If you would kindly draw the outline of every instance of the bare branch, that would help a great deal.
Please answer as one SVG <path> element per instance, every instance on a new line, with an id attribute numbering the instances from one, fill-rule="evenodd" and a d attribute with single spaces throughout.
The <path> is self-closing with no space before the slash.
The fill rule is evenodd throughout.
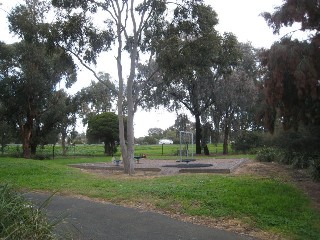
<path id="1" fill-rule="evenodd" d="M 115 87 L 102 80 L 92 68 L 87 64 L 83 61 L 81 57 L 79 57 L 79 55 L 68 49 L 66 49 L 60 46 L 60 47 L 69 52 L 78 59 L 78 60 L 81 64 L 83 66 L 92 73 L 97 80 L 104 85 L 113 92 L 113 93 L 118 94 L 118 90 L 114 88 Z"/>

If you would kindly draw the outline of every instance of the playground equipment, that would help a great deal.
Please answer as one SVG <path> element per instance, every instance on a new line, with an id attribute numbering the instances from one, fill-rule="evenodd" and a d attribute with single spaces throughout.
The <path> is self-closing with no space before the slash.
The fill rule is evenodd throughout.
<path id="1" fill-rule="evenodd" d="M 191 132 L 184 131 L 180 131 L 180 147 L 179 152 L 180 158 L 179 162 L 185 162 L 189 163 L 191 161 L 195 161 L 195 160 L 193 156 L 193 133 Z"/>

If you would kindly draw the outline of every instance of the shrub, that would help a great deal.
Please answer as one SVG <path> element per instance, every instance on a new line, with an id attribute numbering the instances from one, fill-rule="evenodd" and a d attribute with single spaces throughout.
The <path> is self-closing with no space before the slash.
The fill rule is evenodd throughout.
<path id="1" fill-rule="evenodd" d="M 259 150 L 256 157 L 257 160 L 263 162 L 272 162 L 277 161 L 277 160 L 281 154 L 280 150 L 276 148 L 270 147 L 264 147 Z"/>
<path id="2" fill-rule="evenodd" d="M 55 239 L 55 237 L 52 231 L 55 224 L 48 223 L 46 218 L 42 211 L 36 208 L 29 202 L 7 185 L 0 185 L 0 239 L 13 239 L 17 240 L 32 239 L 39 240 L 37 239 L 42 239 L 46 240 Z"/>
<path id="3" fill-rule="evenodd" d="M 262 142 L 262 136 L 260 133 L 256 132 L 243 132 L 238 136 L 232 144 L 231 146 L 234 151 L 239 151 L 243 153 L 252 152 L 253 152 L 253 150 L 261 146 Z"/>
<path id="4" fill-rule="evenodd" d="M 320 149 L 320 126 L 311 126 L 300 126 L 299 131 L 291 130 L 285 131 L 279 130 L 272 136 L 267 137 L 264 142 L 267 146 L 274 147 L 281 150 L 281 154 L 278 154 L 274 160 L 284 164 L 289 164 L 296 168 L 310 168 L 312 176 L 315 180 L 319 179 L 320 171 L 319 167 Z M 261 152 L 257 159 L 272 159 L 272 154 L 265 150 L 262 150 L 267 152 Z"/>

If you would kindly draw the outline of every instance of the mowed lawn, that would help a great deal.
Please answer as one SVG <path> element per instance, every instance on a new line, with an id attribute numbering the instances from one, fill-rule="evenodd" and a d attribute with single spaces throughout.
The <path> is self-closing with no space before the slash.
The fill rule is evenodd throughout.
<path id="1" fill-rule="evenodd" d="M 319 212 L 312 208 L 309 199 L 293 185 L 272 179 L 249 176 L 216 175 L 212 174 L 195 174 L 159 177 L 155 178 L 131 177 L 122 178 L 106 177 L 85 173 L 78 169 L 68 167 L 67 164 L 74 163 L 111 161 L 106 157 L 89 157 L 50 160 L 32 160 L 4 157 L 0 159 L 0 183 L 13 185 L 15 188 L 29 191 L 36 190 L 82 195 L 93 198 L 97 198 L 118 204 L 129 204 L 138 205 L 142 203 L 150 205 L 160 210 L 192 216 L 203 216 L 216 219 L 237 219 L 251 227 L 282 235 L 286 239 L 319 239 L 320 233 L 320 219 Z"/>
<path id="2" fill-rule="evenodd" d="M 152 145 L 135 145 L 135 155 L 146 154 L 150 158 L 156 158 L 159 156 L 166 156 L 166 158 L 176 158 L 179 153 L 180 147 L 182 150 L 188 148 L 190 155 L 195 152 L 195 145 L 193 146 L 189 144 L 188 146 L 184 145 L 176 144 L 165 144 L 163 145 L 156 144 Z M 104 144 L 76 144 L 78 145 L 68 146 L 67 149 L 67 156 L 86 156 L 104 157 Z M 49 144 L 44 146 L 37 149 L 37 156 L 46 156 L 52 158 L 61 157 L 62 153 L 62 149 L 61 145 L 53 145 L 55 146 Z M 8 144 L 4 149 L 4 155 L 17 156 L 22 154 L 22 148 L 21 144 Z M 216 144 L 208 144 L 208 147 L 211 154 L 221 155 L 223 150 L 223 144 L 214 145 Z M 229 152 L 233 153 L 232 152 L 231 146 L 229 146 Z M 120 156 L 119 150 L 115 155 Z"/>

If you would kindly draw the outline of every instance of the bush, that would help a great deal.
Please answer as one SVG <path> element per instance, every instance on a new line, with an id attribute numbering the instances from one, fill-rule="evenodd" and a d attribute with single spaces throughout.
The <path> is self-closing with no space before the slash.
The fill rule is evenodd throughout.
<path id="1" fill-rule="evenodd" d="M 265 147 L 261 149 L 260 149 L 257 154 L 256 159 L 261 162 L 273 162 L 278 160 L 281 153 L 279 149 L 271 147 Z"/>
<path id="2" fill-rule="evenodd" d="M 283 164 L 291 165 L 295 168 L 304 169 L 308 168 L 315 157 L 314 153 L 306 152 L 305 151 L 299 152 L 291 151 L 284 149 L 286 150 L 282 150 L 282 154 L 283 155 L 279 156 L 278 162 L 282 163 Z"/>
<path id="3" fill-rule="evenodd" d="M 0 239 L 13 239 L 17 240 L 34 239 L 36 240 L 41 239 L 45 240 L 49 239 L 56 239 L 52 231 L 54 226 L 53 224 L 48 223 L 46 218 L 42 211 L 34 207 L 31 203 L 27 201 L 20 195 L 7 185 L 0 185 Z"/>
<path id="4" fill-rule="evenodd" d="M 320 171 L 319 167 L 320 151 L 320 126 L 313 126 L 300 126 L 299 131 L 292 130 L 284 131 L 280 129 L 273 135 L 268 137 L 264 140 L 264 144 L 270 147 L 276 148 L 281 150 L 281 154 L 278 154 L 273 161 L 277 161 L 283 164 L 287 164 L 291 165 L 296 168 L 304 168 L 302 169 L 310 168 L 313 179 L 319 179 Z M 268 151 L 264 149 L 257 158 L 262 159 L 269 159 L 273 158 L 272 153 L 268 153 Z"/>
<path id="5" fill-rule="evenodd" d="M 243 153 L 252 152 L 259 147 L 261 147 L 262 143 L 262 137 L 261 133 L 255 132 L 243 132 L 238 136 L 232 144 L 231 146 L 234 151 L 239 151 Z"/>

